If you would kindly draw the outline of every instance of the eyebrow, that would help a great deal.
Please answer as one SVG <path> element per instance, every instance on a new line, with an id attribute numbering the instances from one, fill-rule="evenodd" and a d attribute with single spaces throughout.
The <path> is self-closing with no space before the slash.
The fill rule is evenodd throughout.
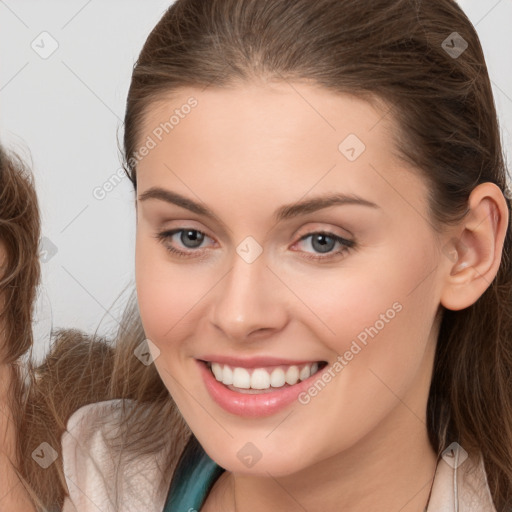
<path id="1" fill-rule="evenodd" d="M 378 205 L 361 197 L 354 194 L 347 195 L 347 194 L 336 193 L 317 197 L 282 206 L 275 211 L 273 219 L 277 222 L 320 210 L 328 207 L 340 205 L 359 205 L 377 209 L 381 208 Z M 217 215 L 207 207 L 175 192 L 158 187 L 152 187 L 137 197 L 139 201 L 144 201 L 150 199 L 158 199 L 178 206 L 200 215 L 214 219 L 223 224 Z"/>

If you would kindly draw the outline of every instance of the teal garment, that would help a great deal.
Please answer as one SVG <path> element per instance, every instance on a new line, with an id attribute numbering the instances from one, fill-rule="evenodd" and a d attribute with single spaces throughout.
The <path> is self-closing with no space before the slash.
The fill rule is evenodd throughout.
<path id="1" fill-rule="evenodd" d="M 170 486 L 163 512 L 199 512 L 209 492 L 218 478 L 225 470 L 213 461 L 206 453 L 193 435 L 185 447 L 175 470 Z"/>

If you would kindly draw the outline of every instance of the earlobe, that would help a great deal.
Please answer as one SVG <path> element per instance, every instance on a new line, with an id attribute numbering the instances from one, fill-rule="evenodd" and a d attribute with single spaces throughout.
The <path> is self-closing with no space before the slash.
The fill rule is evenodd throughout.
<path id="1" fill-rule="evenodd" d="M 465 309 L 475 303 L 491 284 L 497 274 L 501 261 L 503 246 L 508 226 L 508 220 L 509 214 L 507 204 L 502 192 L 498 186 L 489 182 L 478 185 L 472 192 L 468 201 L 469 210 L 467 215 L 456 229 L 457 235 L 452 237 L 445 245 L 443 249 L 444 264 L 447 271 L 446 278 L 441 297 L 441 304 L 448 309 L 453 310 Z"/>

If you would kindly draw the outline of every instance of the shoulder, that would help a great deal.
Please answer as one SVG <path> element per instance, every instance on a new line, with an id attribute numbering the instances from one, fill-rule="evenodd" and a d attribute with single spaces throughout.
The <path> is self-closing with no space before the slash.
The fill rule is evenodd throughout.
<path id="1" fill-rule="evenodd" d="M 462 510 L 484 512 L 496 512 L 488 483 L 484 460 L 480 452 L 477 454 L 469 457 L 467 461 L 459 466 L 456 477 L 458 481 L 460 491 L 459 494 L 459 505 Z"/>
<path id="2" fill-rule="evenodd" d="M 70 418 L 61 441 L 64 473 L 69 496 L 64 503 L 63 512 L 71 512 L 77 510 L 81 512 L 97 511 L 108 512 L 120 510 L 158 512 L 162 510 L 166 496 L 162 491 L 162 479 L 161 468 L 164 462 L 165 453 L 139 455 L 133 450 L 123 444 L 122 421 L 128 411 L 135 406 L 135 402 L 128 400 L 110 400 L 103 402 L 93 403 L 80 408 Z"/>
<path id="3" fill-rule="evenodd" d="M 71 442 L 76 438 L 80 438 L 81 442 L 94 442 L 97 438 L 99 433 L 104 434 L 111 430 L 116 430 L 124 415 L 135 406 L 134 400 L 118 399 L 92 403 L 84 406 L 75 411 L 70 417 L 67 423 L 66 430 L 63 437 L 63 441 Z"/>
<path id="4" fill-rule="evenodd" d="M 126 408 L 130 408 L 134 405 L 132 401 L 124 400 L 110 400 L 106 401 L 89 404 L 80 408 L 72 414 L 67 423 L 66 428 L 61 440 L 63 452 L 67 457 L 67 462 L 72 461 L 76 458 L 84 455 L 91 456 L 95 455 L 98 456 L 103 455 L 107 450 L 107 438 L 112 436 L 115 437 L 119 428 L 120 421 Z"/>
<path id="5" fill-rule="evenodd" d="M 479 453 L 468 456 L 461 456 L 462 450 L 454 450 L 454 457 L 440 458 L 438 464 L 429 505 L 428 512 L 450 512 L 454 510 L 460 510 L 466 512 L 496 512 L 492 499 L 488 483 L 483 459 Z"/>

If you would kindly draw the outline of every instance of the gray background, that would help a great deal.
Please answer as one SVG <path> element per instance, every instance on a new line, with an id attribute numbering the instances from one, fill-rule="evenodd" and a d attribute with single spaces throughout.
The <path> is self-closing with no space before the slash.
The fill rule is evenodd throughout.
<path id="1" fill-rule="evenodd" d="M 122 119 L 131 70 L 144 41 L 171 1 L 111 0 L 26 1 L 0 0 L 0 140 L 20 153 L 32 165 L 41 207 L 43 226 L 42 261 L 43 277 L 36 305 L 36 353 L 40 358 L 47 349 L 51 328 L 72 327 L 108 335 L 114 331 L 128 295 L 128 290 L 134 286 L 134 251 L 135 215 L 131 185 L 121 172 L 118 145 L 122 138 Z M 512 0 L 460 0 L 460 4 L 476 27 L 485 53 L 501 123 L 503 143 L 510 163 L 512 132 Z M 107 180 L 117 185 L 108 190 Z"/>

